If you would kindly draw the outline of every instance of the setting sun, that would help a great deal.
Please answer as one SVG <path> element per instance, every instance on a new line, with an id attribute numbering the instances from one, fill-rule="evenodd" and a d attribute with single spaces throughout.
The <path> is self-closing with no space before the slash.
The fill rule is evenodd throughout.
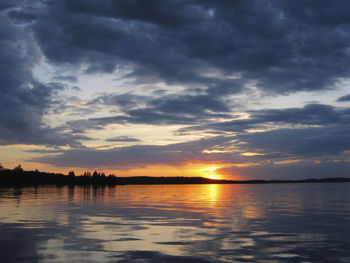
<path id="1" fill-rule="evenodd" d="M 216 170 L 221 167 L 219 166 L 210 166 L 208 167 L 207 167 L 201 170 L 201 174 L 205 177 L 211 179 L 221 179 L 221 176 L 217 174 Z"/>

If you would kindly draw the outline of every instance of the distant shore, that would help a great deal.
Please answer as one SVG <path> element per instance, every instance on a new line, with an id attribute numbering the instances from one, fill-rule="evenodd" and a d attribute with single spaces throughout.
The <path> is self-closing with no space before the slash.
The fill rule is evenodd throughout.
<path id="1" fill-rule="evenodd" d="M 350 182 L 350 178 L 345 178 L 341 177 L 335 178 L 310 179 L 296 180 L 224 180 L 212 179 L 201 177 L 153 177 L 149 176 L 127 177 L 118 177 L 112 174 L 107 176 L 103 173 L 99 172 L 86 172 L 82 175 L 76 176 L 73 171 L 66 175 L 59 173 L 55 173 L 41 172 L 37 170 L 33 171 L 25 171 L 19 166 L 14 169 L 0 169 L 0 185 L 138 185 L 161 184 L 265 184 L 288 183 L 318 183 L 341 182 Z"/>

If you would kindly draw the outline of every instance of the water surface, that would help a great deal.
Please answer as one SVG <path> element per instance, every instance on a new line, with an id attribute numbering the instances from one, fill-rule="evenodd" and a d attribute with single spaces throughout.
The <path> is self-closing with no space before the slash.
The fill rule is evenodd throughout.
<path id="1" fill-rule="evenodd" d="M 0 262 L 174 262 L 332 262 L 350 262 L 350 183 L 324 183 L 320 184 L 221 185 L 152 185 L 104 187 L 58 187 L 52 186 L 0 188 Z"/>

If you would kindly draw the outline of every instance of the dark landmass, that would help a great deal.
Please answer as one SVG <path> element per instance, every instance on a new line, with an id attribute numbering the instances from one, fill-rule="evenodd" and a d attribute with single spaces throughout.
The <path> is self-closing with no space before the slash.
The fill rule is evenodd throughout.
<path id="1" fill-rule="evenodd" d="M 127 185 L 131 184 L 135 185 L 137 184 L 141 185 L 150 184 L 251 184 L 284 183 L 316 183 L 339 182 L 350 182 L 350 178 L 329 178 L 317 179 L 295 180 L 247 180 L 243 181 L 231 180 L 217 180 L 200 177 L 150 177 L 146 176 L 136 177 L 118 177 L 112 174 L 107 176 L 103 173 L 95 172 L 91 173 L 86 171 L 83 175 L 78 176 L 72 171 L 66 175 L 59 173 L 55 173 L 41 172 L 37 170 L 33 171 L 24 171 L 19 164 L 19 166 L 11 170 L 0 167 L 0 185 Z"/>

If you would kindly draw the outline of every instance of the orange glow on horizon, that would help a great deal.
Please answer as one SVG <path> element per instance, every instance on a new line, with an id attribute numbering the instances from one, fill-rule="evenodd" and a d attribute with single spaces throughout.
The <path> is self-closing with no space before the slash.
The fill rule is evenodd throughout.
<path id="1" fill-rule="evenodd" d="M 217 179 L 221 179 L 221 176 L 219 174 L 218 175 L 216 171 L 218 168 L 222 168 L 219 166 L 215 166 L 216 165 L 212 166 L 206 167 L 204 169 L 200 170 L 203 175 L 203 176 L 207 178 L 216 180 Z"/>
<path id="2" fill-rule="evenodd" d="M 69 171 L 74 171 L 76 176 L 83 175 L 87 171 L 94 172 L 92 171 L 102 172 L 108 176 L 109 174 L 113 174 L 118 177 L 148 176 L 151 177 L 202 177 L 217 180 L 227 179 L 228 180 L 232 179 L 237 181 L 240 176 L 223 173 L 219 169 L 232 166 L 232 164 L 204 163 L 189 163 L 181 165 L 151 165 L 143 167 L 131 167 L 128 169 L 116 169 L 104 167 L 89 168 L 59 167 L 52 166 L 39 163 L 29 162 L 21 162 L 13 163 L 5 162 L 7 163 L 0 163 L 6 168 L 12 169 L 20 163 L 23 169 L 28 171 L 37 169 L 43 172 L 50 172 L 68 174 Z M 245 164 L 248 166 L 253 164 Z"/>
<path id="3" fill-rule="evenodd" d="M 225 167 L 225 165 L 219 164 L 190 164 L 192 163 L 181 166 L 172 166 L 160 165 L 148 166 L 144 168 L 138 168 L 116 172 L 116 176 L 175 176 L 196 177 L 203 177 L 211 179 L 226 179 L 222 175 L 217 172 L 218 169 Z"/>

